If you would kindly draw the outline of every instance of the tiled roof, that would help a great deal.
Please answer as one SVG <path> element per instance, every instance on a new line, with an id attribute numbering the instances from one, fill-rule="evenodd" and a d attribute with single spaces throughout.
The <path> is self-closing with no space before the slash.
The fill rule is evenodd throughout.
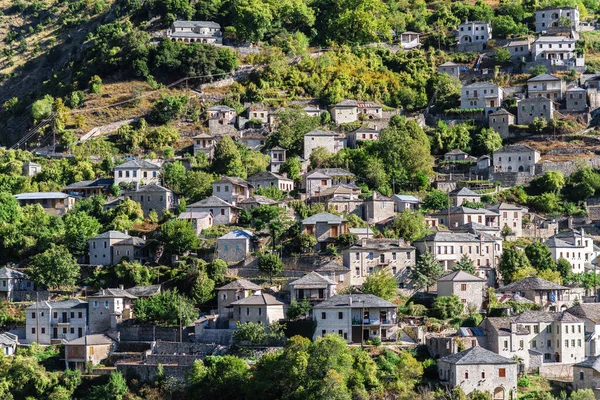
<path id="1" fill-rule="evenodd" d="M 402 202 L 415 203 L 421 203 L 423 202 L 414 196 L 410 195 L 394 194 L 392 197 L 392 199 L 396 199 Z"/>
<path id="2" fill-rule="evenodd" d="M 444 154 L 445 155 L 467 155 L 469 154 L 459 149 L 454 149 Z"/>
<path id="3" fill-rule="evenodd" d="M 491 82 L 486 82 L 475 82 L 465 86 L 463 86 L 463 89 L 468 88 L 486 87 L 490 87 L 491 86 L 495 88 L 498 87 L 498 86 Z"/>
<path id="4" fill-rule="evenodd" d="M 0 278 L 5 279 L 27 279 L 27 275 L 26 275 L 22 272 L 9 268 L 5 266 L 5 267 L 0 268 Z"/>
<path id="5" fill-rule="evenodd" d="M 596 324 L 600 324 L 600 303 L 581 303 L 566 310 L 566 311 L 571 314 L 577 317 L 590 320 Z"/>
<path id="6" fill-rule="evenodd" d="M 100 234 L 93 237 L 90 239 L 120 239 L 124 240 L 125 239 L 129 239 L 131 236 L 121 232 L 112 230 Z"/>
<path id="7" fill-rule="evenodd" d="M 110 345 L 114 343 L 112 339 L 105 335 L 101 334 L 90 334 L 92 335 L 87 335 L 70 341 L 65 344 L 67 345 Z"/>
<path id="8" fill-rule="evenodd" d="M 0 333 L 0 344 L 7 346 L 18 344 L 18 337 L 15 335 L 8 333 Z"/>
<path id="9" fill-rule="evenodd" d="M 446 281 L 463 282 L 483 282 L 484 279 L 470 274 L 461 270 L 450 273 L 438 279 L 438 282 L 442 281 L 442 282 Z"/>
<path id="10" fill-rule="evenodd" d="M 379 238 L 374 238 L 370 239 L 362 239 L 360 240 L 350 247 L 350 250 L 410 250 L 414 250 L 414 247 L 407 244 L 402 240 L 395 239 Z"/>
<path id="11" fill-rule="evenodd" d="M 455 67 L 459 65 L 455 63 L 450 61 L 448 61 L 440 65 L 438 66 L 440 67 Z"/>
<path id="12" fill-rule="evenodd" d="M 193 208 L 198 208 L 219 207 L 225 207 L 238 208 L 217 196 L 211 196 L 207 198 L 199 201 L 187 206 L 188 209 Z"/>
<path id="13" fill-rule="evenodd" d="M 208 108 L 208 111 L 212 111 L 227 112 L 236 111 L 236 110 L 232 108 L 225 105 L 215 105 Z"/>
<path id="14" fill-rule="evenodd" d="M 343 222 L 348 222 L 344 217 L 324 212 L 326 213 L 319 213 L 303 220 L 302 219 L 302 224 L 330 223 L 339 224 Z"/>
<path id="15" fill-rule="evenodd" d="M 463 188 L 459 188 L 455 189 L 449 193 L 449 196 L 472 196 L 481 197 L 481 195 L 465 187 L 461 187 Z"/>
<path id="16" fill-rule="evenodd" d="M 160 185 L 156 184 L 147 184 L 149 185 L 140 186 L 137 190 L 131 192 L 171 192 L 171 190 Z"/>
<path id="17" fill-rule="evenodd" d="M 267 205 L 272 205 L 277 204 L 277 201 L 271 199 L 265 196 L 257 195 L 255 195 L 242 200 L 237 202 L 238 205 L 245 204 L 251 204 L 255 203 Z"/>
<path id="18" fill-rule="evenodd" d="M 553 322 L 560 321 L 568 323 L 575 323 L 582 322 L 582 320 L 569 313 L 565 311 L 559 312 L 531 311 L 526 311 L 522 313 L 511 317 L 510 318 L 512 322 L 521 323 Z"/>
<path id="19" fill-rule="evenodd" d="M 91 180 L 79 181 L 65 187 L 64 190 L 71 189 L 89 188 L 94 187 L 101 187 L 106 188 L 111 186 L 114 182 L 114 178 L 99 178 L 101 179 Z"/>
<path id="20" fill-rule="evenodd" d="M 274 306 L 283 305 L 284 303 L 278 300 L 273 296 L 269 294 L 265 293 L 257 294 L 247 297 L 231 303 L 231 305 L 239 306 L 243 305 L 244 306 L 263 306 L 261 305 L 270 306 Z"/>
<path id="21" fill-rule="evenodd" d="M 127 291 L 123 289 L 115 288 L 109 288 L 105 289 L 100 289 L 100 291 L 88 297 L 89 298 L 123 298 L 136 299 L 137 297 L 132 295 Z"/>
<path id="22" fill-rule="evenodd" d="M 203 219 L 207 218 L 211 216 L 211 213 L 209 212 L 189 211 L 185 211 L 180 214 L 177 218 L 180 219 Z"/>
<path id="23" fill-rule="evenodd" d="M 254 291 L 263 289 L 261 287 L 245 279 L 239 279 L 216 289 L 219 290 L 252 290 Z"/>
<path id="24" fill-rule="evenodd" d="M 350 107 L 371 108 L 381 108 L 381 106 L 373 102 L 364 101 L 360 101 L 349 99 L 345 99 L 334 105 L 334 107 Z"/>
<path id="25" fill-rule="evenodd" d="M 39 302 L 37 306 L 38 309 L 58 309 L 81 308 L 87 308 L 87 302 L 77 298 L 72 299 L 61 301 L 49 302 L 47 301 Z M 36 304 L 33 304 L 26 308 L 29 309 L 36 309 Z"/>
<path id="26" fill-rule="evenodd" d="M 466 242 L 464 243 L 473 242 L 494 242 L 496 239 L 493 237 L 484 233 L 475 234 L 469 233 L 461 233 L 442 231 L 426 236 L 425 238 L 415 241 L 418 242 Z"/>
<path id="27" fill-rule="evenodd" d="M 308 173 L 307 175 L 309 175 L 316 172 L 325 174 L 326 175 L 333 177 L 344 176 L 342 177 L 350 176 L 354 176 L 354 174 L 353 173 L 341 168 L 317 168 Z"/>
<path id="28" fill-rule="evenodd" d="M 255 236 L 254 235 L 253 233 L 247 230 L 244 230 L 236 229 L 218 238 L 218 240 L 227 239 L 251 239 Z"/>
<path id="29" fill-rule="evenodd" d="M 503 108 L 499 108 L 499 109 L 489 114 L 490 115 L 514 115 Z"/>
<path id="30" fill-rule="evenodd" d="M 159 169 L 161 168 L 157 165 L 152 163 L 145 160 L 131 160 L 113 168 L 116 170 L 119 169 L 130 169 L 134 168 L 147 169 Z"/>
<path id="31" fill-rule="evenodd" d="M 487 215 L 492 214 L 490 210 L 484 208 L 480 208 L 476 209 L 468 207 L 462 206 L 455 207 L 450 207 L 449 212 L 448 209 L 443 209 L 435 213 L 432 213 L 432 215 L 447 215 L 448 213 L 453 214 L 485 214 Z"/>
<path id="32" fill-rule="evenodd" d="M 330 285 L 336 285 L 336 283 L 314 271 L 307 274 L 300 278 L 289 283 L 290 286 L 294 286 L 296 288 L 319 288 L 326 287 Z"/>
<path id="33" fill-rule="evenodd" d="M 339 294 L 341 295 L 336 295 L 322 302 L 314 307 L 315 309 L 320 308 L 392 308 L 396 308 L 395 305 L 372 294 L 354 294 L 350 295 L 346 294 Z"/>
<path id="34" fill-rule="evenodd" d="M 334 132 L 332 131 L 325 131 L 317 129 L 314 130 L 309 132 L 304 135 L 305 136 L 334 136 L 338 135 Z"/>
<path id="35" fill-rule="evenodd" d="M 496 365 L 501 364 L 516 364 L 516 361 L 499 355 L 478 345 L 467 350 L 444 357 L 439 359 L 438 362 L 446 362 L 451 364 L 470 365 L 488 365 L 492 364 Z"/>
<path id="36" fill-rule="evenodd" d="M 499 291 L 521 292 L 525 291 L 538 290 L 565 290 L 569 288 L 537 277 L 529 277 L 516 282 L 512 283 L 500 288 Z"/>

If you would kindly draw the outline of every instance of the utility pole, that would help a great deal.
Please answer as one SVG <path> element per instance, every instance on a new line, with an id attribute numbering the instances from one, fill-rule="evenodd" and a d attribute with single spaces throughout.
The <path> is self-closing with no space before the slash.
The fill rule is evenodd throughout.
<path id="1" fill-rule="evenodd" d="M 39 304 L 39 293 L 36 289 L 36 341 L 39 345 L 39 314 L 38 310 Z"/>
<path id="2" fill-rule="evenodd" d="M 181 302 L 181 296 L 179 296 L 179 341 L 182 342 L 182 319 Z"/>

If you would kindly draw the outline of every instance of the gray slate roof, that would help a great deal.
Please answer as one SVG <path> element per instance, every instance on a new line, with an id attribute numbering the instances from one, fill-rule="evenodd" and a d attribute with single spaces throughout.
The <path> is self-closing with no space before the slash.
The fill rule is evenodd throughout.
<path id="1" fill-rule="evenodd" d="M 549 74 L 540 74 L 528 80 L 527 82 L 546 81 L 560 81 L 561 79 L 557 77 L 553 76 Z"/>
<path id="2" fill-rule="evenodd" d="M 131 294 L 127 291 L 123 289 L 117 288 L 109 288 L 105 289 L 101 289 L 96 293 L 87 298 L 121 298 L 136 299 L 137 297 Z"/>
<path id="3" fill-rule="evenodd" d="M 414 247 L 406 244 L 403 240 L 382 238 L 375 238 L 371 239 L 363 239 L 351 246 L 350 250 L 409 250 L 407 251 L 414 250 Z"/>
<path id="4" fill-rule="evenodd" d="M 214 196 L 211 196 L 207 198 L 187 206 L 187 208 L 199 208 L 220 207 L 224 207 L 239 208 L 218 197 Z"/>
<path id="5" fill-rule="evenodd" d="M 309 224 L 324 223 L 339 224 L 343 222 L 348 221 L 343 217 L 339 216 L 329 213 L 318 213 L 301 221 L 303 225 Z"/>
<path id="6" fill-rule="evenodd" d="M 147 185 L 141 186 L 136 190 L 130 192 L 171 192 L 171 190 L 160 185 L 156 184 L 149 184 Z"/>
<path id="7" fill-rule="evenodd" d="M 33 200 L 54 199 L 64 199 L 70 197 L 70 195 L 60 192 L 31 192 L 29 193 L 23 193 L 17 194 L 13 196 L 18 200 Z"/>
<path id="8" fill-rule="evenodd" d="M 507 364 L 516 364 L 516 361 L 499 355 L 478 345 L 467 350 L 444 357 L 438 360 L 439 361 L 446 362 L 451 364 L 472 365 L 488 365 L 492 364 L 496 365 Z"/>
<path id="9" fill-rule="evenodd" d="M 313 270 L 320 273 L 333 273 L 331 272 L 346 273 L 350 271 L 350 270 L 342 265 L 333 261 L 330 261 L 324 264 Z"/>
<path id="10" fill-rule="evenodd" d="M 571 314 L 577 317 L 590 320 L 596 324 L 600 324 L 600 303 L 581 303 L 566 310 L 566 311 Z"/>
<path id="11" fill-rule="evenodd" d="M 111 186 L 114 182 L 114 178 L 99 178 L 101 179 L 89 180 L 79 181 L 65 187 L 64 190 L 72 189 L 89 188 L 93 188 L 98 187 L 107 188 Z"/>
<path id="12" fill-rule="evenodd" d="M 578 363 L 574 364 L 575 367 L 586 368 L 590 368 L 596 371 L 600 372 L 600 356 L 588 356 L 585 360 Z"/>
<path id="13" fill-rule="evenodd" d="M 336 295 L 322 302 L 314 307 L 315 309 L 320 308 L 392 308 L 396 308 L 397 306 L 372 294 L 354 294 L 350 295 L 346 294 Z"/>
<path id="14" fill-rule="evenodd" d="M 516 144 L 512 145 L 509 145 L 502 148 L 494 152 L 495 154 L 499 153 L 518 152 L 529 152 L 536 151 L 536 150 L 529 146 L 521 144 Z"/>
<path id="15" fill-rule="evenodd" d="M 425 238 L 415 241 L 418 242 L 462 242 L 466 243 L 473 242 L 494 242 L 495 240 L 492 236 L 482 233 L 477 234 L 469 233 L 441 231 L 427 236 Z"/>
<path id="16" fill-rule="evenodd" d="M 336 283 L 329 279 L 323 276 L 318 273 L 313 271 L 307 274 L 300 278 L 289 283 L 290 286 L 294 286 L 296 288 L 324 288 L 330 285 L 336 285 Z"/>
<path id="17" fill-rule="evenodd" d="M 131 238 L 131 236 L 121 232 L 112 230 L 100 234 L 93 237 L 90 239 L 119 239 L 123 240 Z"/>
<path id="18" fill-rule="evenodd" d="M 334 136 L 338 135 L 334 132 L 330 131 L 325 131 L 317 129 L 314 130 L 305 134 L 304 136 Z"/>
<path id="19" fill-rule="evenodd" d="M 122 169 L 131 169 L 135 168 L 146 169 L 154 169 L 158 170 L 161 168 L 157 165 L 152 163 L 145 160 L 132 160 L 127 162 L 126 162 L 117 166 L 114 168 L 115 170 Z"/>
<path id="20" fill-rule="evenodd" d="M 227 239 L 251 239 L 255 236 L 254 235 L 253 233 L 247 230 L 244 230 L 236 229 L 218 238 L 218 240 Z"/>
<path id="21" fill-rule="evenodd" d="M 175 28 L 191 28 L 198 27 L 202 28 L 204 27 L 216 29 L 220 29 L 220 25 L 218 23 L 211 21 L 176 21 L 172 23 Z"/>
<path id="22" fill-rule="evenodd" d="M 438 283 L 440 281 L 445 282 L 443 281 L 466 282 L 483 282 L 484 279 L 470 274 L 460 270 L 461 271 L 456 271 L 442 277 L 438 279 Z"/>
<path id="23" fill-rule="evenodd" d="M 25 279 L 29 278 L 22 272 L 9 268 L 5 266 L 5 267 L 0 268 L 0 278 L 5 279 Z"/>
<path id="24" fill-rule="evenodd" d="M 320 173 L 331 177 L 344 176 L 344 177 L 349 176 L 354 176 L 354 174 L 353 173 L 341 168 L 318 168 L 309 172 L 307 175 L 308 176 L 312 175 L 314 173 Z"/>
<path id="25" fill-rule="evenodd" d="M 537 290 L 565 290 L 569 288 L 537 277 L 529 277 L 516 282 L 512 283 L 500 288 L 499 291 L 506 291 L 517 292 Z"/>
<path id="26" fill-rule="evenodd" d="M 257 290 L 261 290 L 263 289 L 259 286 L 245 279 L 239 279 L 216 289 L 219 290 L 251 290 L 255 291 Z"/>
<path id="27" fill-rule="evenodd" d="M 241 178 L 237 177 L 222 176 L 219 180 L 218 180 L 212 183 L 214 184 L 223 183 L 230 183 L 246 187 L 251 186 L 248 182 Z"/>
<path id="28" fill-rule="evenodd" d="M 279 306 L 279 305 L 283 306 L 284 303 L 278 300 L 273 296 L 269 294 L 265 293 L 257 294 L 247 297 L 231 303 L 231 305 L 239 306 L 243 305 L 244 306 Z"/>
<path id="29" fill-rule="evenodd" d="M 139 298 L 142 297 L 150 297 L 160 292 L 161 292 L 161 287 L 160 283 L 155 285 L 143 286 L 136 286 L 132 288 L 126 290 L 128 293 L 134 296 Z"/>
<path id="30" fill-rule="evenodd" d="M 40 309 L 59 309 L 82 308 L 87 308 L 88 303 L 78 298 L 74 298 L 76 299 L 71 299 L 63 301 L 48 302 L 48 301 L 39 302 L 37 308 Z M 36 304 L 33 304 L 26 308 L 29 309 L 36 309 Z"/>
<path id="31" fill-rule="evenodd" d="M 105 335 L 101 334 L 90 334 L 92 335 L 87 335 L 70 341 L 65 344 L 68 345 L 89 345 L 87 346 L 96 345 L 110 345 L 114 343 L 112 339 Z"/>
<path id="32" fill-rule="evenodd" d="M 0 333 L 0 344 L 6 346 L 10 346 L 18 344 L 18 337 L 9 333 Z"/>
<path id="33" fill-rule="evenodd" d="M 255 174 L 246 179 L 251 183 L 255 181 L 270 180 L 276 179 L 279 180 L 293 181 L 292 180 L 279 174 L 277 174 L 273 172 L 268 171 L 264 171 Z"/>
<path id="34" fill-rule="evenodd" d="M 423 202 L 414 196 L 410 195 L 394 194 L 392 197 L 393 201 L 395 199 L 400 201 L 402 202 L 413 203 L 417 203 L 419 204 Z"/>
<path id="35" fill-rule="evenodd" d="M 464 187 L 462 188 L 458 188 L 454 190 L 449 193 L 449 196 L 472 196 L 481 197 L 481 195 L 469 189 L 469 188 Z"/>

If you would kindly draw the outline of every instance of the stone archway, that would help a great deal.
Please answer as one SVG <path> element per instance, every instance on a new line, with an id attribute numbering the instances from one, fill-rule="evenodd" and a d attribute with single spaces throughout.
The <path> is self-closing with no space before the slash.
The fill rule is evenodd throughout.
<path id="1" fill-rule="evenodd" d="M 494 389 L 493 399 L 496 400 L 505 400 L 505 391 L 503 387 L 498 387 Z"/>
<path id="2" fill-rule="evenodd" d="M 461 41 L 464 43 L 471 43 L 472 40 L 470 36 L 466 35 L 464 36 L 463 37 Z"/>

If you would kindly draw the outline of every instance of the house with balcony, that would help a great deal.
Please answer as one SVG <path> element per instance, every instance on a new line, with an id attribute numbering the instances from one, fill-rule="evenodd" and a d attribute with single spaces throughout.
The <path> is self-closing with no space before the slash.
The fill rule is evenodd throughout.
<path id="1" fill-rule="evenodd" d="M 177 198 L 174 192 L 158 184 L 150 184 L 144 186 L 138 187 L 137 190 L 125 191 L 124 190 L 123 195 L 140 204 L 145 217 L 148 217 L 151 212 L 155 211 L 160 219 L 162 218 L 164 211 L 172 212 L 177 208 L 178 204 Z"/>
<path id="2" fill-rule="evenodd" d="M 194 212 L 209 213 L 213 219 L 213 225 L 224 225 L 236 223 L 241 209 L 238 207 L 226 201 L 219 197 L 213 195 L 207 198 L 194 203 L 187 206 L 186 212 Z"/>
<path id="3" fill-rule="evenodd" d="M 208 160 L 212 160 L 216 146 L 217 142 L 217 136 L 206 133 L 202 133 L 197 135 L 192 138 L 193 142 L 193 152 L 195 157 L 199 154 L 205 154 Z"/>
<path id="4" fill-rule="evenodd" d="M 115 330 L 119 322 L 133 318 L 133 303 L 138 298 L 122 288 L 108 288 L 106 289 L 101 289 L 95 294 L 88 296 L 89 333 L 101 333 L 110 330 Z"/>
<path id="5" fill-rule="evenodd" d="M 220 45 L 222 44 L 222 37 L 221 28 L 218 23 L 211 21 L 174 21 L 166 32 L 166 36 L 171 40 L 186 43 L 198 43 Z"/>
<path id="6" fill-rule="evenodd" d="M 569 288 L 537 277 L 530 277 L 506 285 L 496 290 L 501 293 L 517 294 L 527 299 L 540 306 L 542 310 L 557 312 L 563 310 L 571 305 L 570 300 L 566 295 Z"/>
<path id="7" fill-rule="evenodd" d="M 418 210 L 423 202 L 414 196 L 410 195 L 394 194 L 391 198 L 395 205 L 395 212 L 402 212 L 408 210 Z"/>
<path id="8" fill-rule="evenodd" d="M 498 110 L 501 106 L 504 98 L 502 88 L 490 82 L 474 82 L 461 88 L 461 109 L 483 109 L 486 115 Z"/>
<path id="9" fill-rule="evenodd" d="M 301 223 L 302 227 L 302 233 L 315 237 L 317 241 L 317 247 L 323 250 L 326 248 L 327 244 L 335 242 L 336 238 L 341 235 L 348 233 L 348 221 L 344 217 L 328 213 L 320 213 L 304 219 Z"/>
<path id="10" fill-rule="evenodd" d="M 117 231 L 108 231 L 92 237 L 88 240 L 89 254 L 89 263 L 93 265 L 116 265 L 123 259 L 142 261 L 146 260 L 149 256 L 144 239 L 136 237 Z"/>
<path id="11" fill-rule="evenodd" d="M 341 168 L 318 168 L 306 173 L 302 178 L 302 189 L 304 189 L 308 197 L 318 197 L 323 198 L 324 191 L 339 185 L 348 185 L 355 187 L 354 183 L 356 179 L 356 176 L 350 172 Z"/>
<path id="12" fill-rule="evenodd" d="M 262 289 L 261 287 L 245 279 L 237 279 L 221 287 L 217 288 L 218 296 L 217 294 L 218 306 L 218 313 L 220 317 L 231 318 L 233 317 L 233 311 L 231 308 L 231 304 L 236 301 L 261 293 Z"/>
<path id="13" fill-rule="evenodd" d="M 538 372 L 541 376 L 550 377 L 559 376 L 567 379 L 571 378 L 571 365 L 585 360 L 585 337 L 584 322 L 580 319 L 565 311 L 557 312 L 533 311 L 526 311 L 520 314 L 508 317 L 492 317 L 484 319 L 479 326 L 487 334 L 487 349 L 504 357 L 512 359 L 517 358 L 526 372 Z M 563 365 L 567 368 L 559 368 Z"/>
<path id="14" fill-rule="evenodd" d="M 420 33 L 408 31 L 401 33 L 400 38 L 400 43 L 402 48 L 406 50 L 415 48 L 420 47 L 420 43 L 419 39 L 420 37 Z"/>
<path id="15" fill-rule="evenodd" d="M 279 173 L 281 166 L 286 162 L 287 158 L 286 154 L 287 150 L 281 147 L 277 146 L 269 150 L 270 162 L 270 171 L 275 173 Z"/>
<path id="16" fill-rule="evenodd" d="M 565 26 L 575 31 L 579 31 L 579 25 L 580 17 L 579 10 L 575 7 L 566 6 L 564 7 L 558 7 L 548 6 L 535 11 L 535 22 L 536 32 L 543 32 L 551 30 L 551 28 L 555 28 Z M 565 22 L 569 22 L 566 25 Z"/>
<path id="17" fill-rule="evenodd" d="M 498 216 L 496 220 L 498 229 L 501 231 L 506 227 L 510 228 L 511 234 L 507 236 L 508 240 L 521 237 L 523 236 L 523 214 L 529 211 L 527 208 L 522 207 L 512 204 L 503 202 L 493 205 L 487 205 L 486 209 L 497 214 Z"/>
<path id="18" fill-rule="evenodd" d="M 437 360 L 437 366 L 441 384 L 450 390 L 457 386 L 467 395 L 476 390 L 493 395 L 493 400 L 511 400 L 516 398 L 517 394 L 518 364 L 515 360 L 499 355 L 480 346 L 475 346 L 461 352 L 449 355 Z"/>
<path id="19" fill-rule="evenodd" d="M 430 216 L 438 219 L 438 223 L 446 226 L 451 229 L 473 222 L 481 225 L 492 226 L 497 226 L 498 222 L 498 212 L 484 208 L 472 208 L 461 205 L 460 206 L 452 207 L 448 209 L 443 209 L 437 212 L 431 213 Z"/>
<path id="20" fill-rule="evenodd" d="M 367 141 L 376 141 L 379 139 L 380 131 L 375 129 L 372 129 L 368 127 L 360 127 L 350 132 L 347 136 L 347 144 L 349 148 L 356 148 L 360 140 L 362 142 Z"/>
<path id="21" fill-rule="evenodd" d="M 77 298 L 67 300 L 50 302 L 48 301 L 39 302 L 26 308 L 26 337 L 24 342 L 28 344 L 35 342 L 42 345 L 59 344 L 82 337 L 85 333 L 88 325 L 88 303 Z"/>
<path id="22" fill-rule="evenodd" d="M 114 168 L 114 183 L 118 185 L 122 183 L 125 184 L 144 185 L 151 184 L 160 184 L 160 166 L 144 160 L 131 160 L 115 167 Z"/>
<path id="23" fill-rule="evenodd" d="M 557 261 L 561 258 L 565 259 L 571 264 L 573 273 L 582 273 L 593 269 L 597 258 L 600 254 L 600 248 L 594 244 L 593 238 L 585 233 L 584 228 L 574 229 L 561 232 L 553 236 L 544 243 L 549 249 L 552 255 L 553 260 Z"/>
<path id="24" fill-rule="evenodd" d="M 62 216 L 68 212 L 74 205 L 76 201 L 76 197 L 60 192 L 32 192 L 28 193 L 20 193 L 13 196 L 18 202 L 20 206 L 23 207 L 29 205 L 39 205 L 48 213 L 54 215 Z"/>
<path id="25" fill-rule="evenodd" d="M 23 272 L 5 266 L 5 267 L 0 268 L 0 299 L 8 301 L 16 301 L 15 292 L 21 292 L 19 291 L 32 292 L 34 289 L 34 282 Z"/>
<path id="26" fill-rule="evenodd" d="M 396 340 L 398 329 L 396 312 L 397 306 L 372 294 L 344 295 L 336 295 L 318 304 L 313 307 L 313 319 L 317 322 L 313 340 L 328 334 L 337 334 L 344 338 L 348 343 L 362 343 L 375 337 L 379 338 L 383 341 Z"/>
<path id="27" fill-rule="evenodd" d="M 532 48 L 532 53 L 533 61 L 538 62 L 544 62 L 550 66 L 575 67 L 585 67 L 585 59 L 583 54 L 579 54 L 576 49 L 576 45 L 577 39 L 567 36 L 540 36 L 534 41 Z"/>
<path id="28" fill-rule="evenodd" d="M 338 291 L 351 285 L 350 270 L 344 266 L 334 261 L 329 261 L 322 264 L 313 270 L 318 273 L 322 276 L 336 283 Z"/>
<path id="29" fill-rule="evenodd" d="M 563 98 L 565 93 L 565 82 L 559 78 L 549 74 L 541 74 L 529 79 L 527 82 L 527 86 L 528 98 L 544 97 L 559 103 Z"/>
<path id="30" fill-rule="evenodd" d="M 314 271 L 313 271 L 289 283 L 290 292 L 292 301 L 300 302 L 306 299 L 313 305 L 325 300 L 335 295 L 337 286 L 336 282 Z"/>
<path id="31" fill-rule="evenodd" d="M 229 177 L 225 176 L 212 183 L 213 191 L 213 196 L 217 197 L 225 201 L 234 205 L 240 201 L 248 198 L 254 194 L 254 186 L 248 182 L 238 177 Z"/>
<path id="32" fill-rule="evenodd" d="M 415 248 L 407 244 L 400 239 L 371 238 L 373 239 L 362 239 L 347 249 L 343 253 L 343 260 L 344 266 L 350 270 L 352 285 L 362 285 L 368 276 L 378 270 L 385 270 L 396 276 L 402 286 L 410 268 L 414 267 L 416 257 Z"/>

